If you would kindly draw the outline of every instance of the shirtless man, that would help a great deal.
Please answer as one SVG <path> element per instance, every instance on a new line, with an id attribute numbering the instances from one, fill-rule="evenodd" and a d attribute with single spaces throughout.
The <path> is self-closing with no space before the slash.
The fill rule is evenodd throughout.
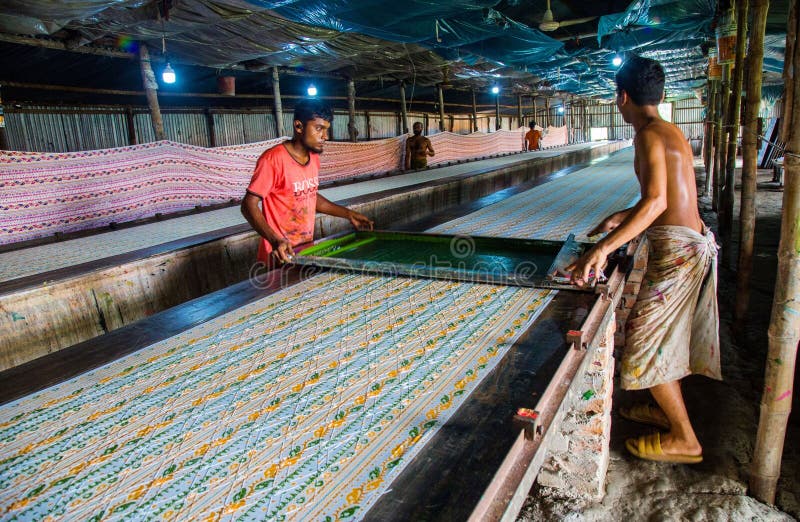
<path id="1" fill-rule="evenodd" d="M 362 214 L 331 202 L 318 192 L 320 160 L 333 116 L 331 109 L 320 102 L 307 100 L 299 102 L 295 108 L 292 139 L 279 144 L 264 152 L 258 160 L 250 183 L 241 205 L 241 211 L 248 222 L 261 237 L 257 259 L 268 267 L 290 262 L 294 255 L 293 247 L 313 240 L 315 217 L 317 212 L 348 219 L 354 227 L 372 229 L 374 222 Z"/>
<path id="2" fill-rule="evenodd" d="M 620 411 L 623 417 L 667 430 L 665 434 L 654 433 L 626 441 L 627 450 L 638 457 L 650 460 L 693 463 L 702 461 L 702 449 L 688 417 L 680 387 L 680 379 L 693 372 L 721 380 L 716 293 L 716 261 L 717 247 L 711 232 L 707 230 L 699 215 L 691 147 L 678 127 L 660 118 L 657 107 L 663 99 L 664 73 L 659 63 L 649 59 L 633 56 L 618 70 L 616 103 L 624 119 L 634 127 L 635 171 L 641 187 L 641 199 L 635 206 L 608 216 L 590 234 L 609 233 L 571 267 L 573 282 L 582 286 L 602 271 L 611 252 L 646 231 L 648 241 L 648 268 L 626 326 L 626 343 L 622 358 L 621 382 L 624 389 L 649 389 L 659 407 L 643 404 Z"/>
<path id="3" fill-rule="evenodd" d="M 427 167 L 427 156 L 433 157 L 435 153 L 430 140 L 426 137 L 422 136 L 422 122 L 415 122 L 412 127 L 414 135 L 406 140 L 405 165 L 405 170 L 412 168 L 417 169 Z"/>

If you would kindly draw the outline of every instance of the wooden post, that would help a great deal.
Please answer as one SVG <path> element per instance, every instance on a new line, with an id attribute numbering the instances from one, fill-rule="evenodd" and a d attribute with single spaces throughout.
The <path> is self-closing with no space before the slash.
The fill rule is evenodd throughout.
<path id="1" fill-rule="evenodd" d="M 0 91 L 0 150 L 8 150 L 10 149 L 6 132 L 6 128 L 4 112 L 4 108 L 2 102 L 2 94 Z"/>
<path id="2" fill-rule="evenodd" d="M 136 145 L 137 141 L 135 129 L 135 125 L 134 112 L 132 107 L 126 107 L 126 121 L 128 140 L 129 145 Z"/>
<path id="3" fill-rule="evenodd" d="M 753 25 L 750 31 L 749 51 L 746 68 L 749 72 L 747 80 L 742 150 L 743 159 L 739 237 L 739 253 L 737 269 L 737 285 L 735 315 L 737 325 L 743 324 L 746 318 L 749 301 L 755 224 L 755 203 L 757 188 L 757 130 L 761 96 L 764 44 L 768 0 L 749 0 L 753 6 Z M 731 204 L 730 213 L 734 211 Z"/>
<path id="4" fill-rule="evenodd" d="M 405 89 L 405 82 L 401 80 L 400 85 L 401 113 L 401 124 L 402 134 L 408 134 L 409 130 L 408 123 L 408 117 L 406 100 Z"/>
<path id="5" fill-rule="evenodd" d="M 500 111 L 500 105 L 499 101 L 500 95 L 499 93 L 495 95 L 495 106 L 496 111 L 495 115 L 496 117 L 496 121 L 495 130 L 500 130 L 501 128 Z"/>
<path id="6" fill-rule="evenodd" d="M 165 135 L 164 128 L 157 95 L 158 86 L 152 69 L 148 50 L 146 44 L 140 43 L 139 50 L 140 62 L 140 66 L 145 92 L 149 107 L 151 119 L 155 135 L 156 141 L 165 140 Z"/>
<path id="7" fill-rule="evenodd" d="M 544 128 L 546 128 L 550 126 L 550 99 L 549 97 L 545 97 L 545 123 Z"/>
<path id="8" fill-rule="evenodd" d="M 276 133 L 276 137 L 284 137 L 282 100 L 281 97 L 279 77 L 279 72 L 277 67 L 272 67 L 272 78 L 274 102 L 274 112 Z"/>
<path id="9" fill-rule="evenodd" d="M 737 16 L 737 36 L 736 53 L 726 126 L 728 130 L 725 177 L 722 195 L 722 203 L 719 215 L 719 227 L 725 248 L 722 249 L 722 263 L 730 268 L 733 252 L 731 237 L 732 231 L 735 190 L 735 175 L 740 117 L 745 50 L 745 42 L 747 38 L 747 20 L 749 5 L 749 0 L 738 0 L 736 4 Z"/>
<path id="10" fill-rule="evenodd" d="M 215 125 L 214 118 L 210 108 L 206 108 L 204 111 L 206 119 L 206 124 L 209 141 L 209 146 L 213 148 L 217 146 L 216 142 L 216 138 Z"/>
<path id="11" fill-rule="evenodd" d="M 477 108 L 476 101 L 476 95 L 474 89 L 471 89 L 472 99 L 472 112 L 473 128 L 473 132 L 478 132 Z"/>
<path id="12" fill-rule="evenodd" d="M 608 136 L 610 140 L 615 140 L 614 119 L 614 105 L 610 103 L 609 108 L 609 131 Z"/>
<path id="13" fill-rule="evenodd" d="M 722 79 L 720 93 L 721 108 L 717 122 L 717 131 L 715 141 L 715 146 L 716 150 L 715 154 L 714 183 L 712 199 L 712 208 L 719 212 L 721 199 L 721 189 L 724 182 L 725 156 L 727 150 L 725 146 L 724 147 L 726 132 L 723 126 L 722 118 L 727 114 L 729 97 L 730 69 L 729 63 L 722 66 Z"/>
<path id="14" fill-rule="evenodd" d="M 439 107 L 439 126 L 440 132 L 444 132 L 445 130 L 444 102 L 443 97 L 443 89 L 441 84 L 438 84 L 437 87 L 438 91 Z"/>
<path id="15" fill-rule="evenodd" d="M 799 28 L 797 0 L 790 2 L 784 67 L 785 93 L 783 112 L 786 147 L 785 152 L 785 181 L 781 227 L 781 237 L 778 250 L 778 268 L 770 326 L 768 332 L 769 343 L 758 431 L 749 481 L 750 491 L 755 498 L 770 504 L 774 503 L 787 423 L 791 408 L 794 374 L 800 331 L 800 215 L 800 98 L 797 93 L 800 88 L 800 55 L 796 40 Z M 763 24 L 758 13 L 767 11 L 767 1 L 754 2 L 754 24 Z"/>
<path id="16" fill-rule="evenodd" d="M 713 151 L 714 121 L 716 109 L 715 105 L 716 93 L 716 81 L 711 80 L 708 84 L 708 95 L 706 99 L 707 107 L 704 137 L 704 154 L 705 176 L 705 185 L 704 194 L 706 197 L 710 195 L 711 183 L 711 168 L 713 164 Z"/>
<path id="17" fill-rule="evenodd" d="M 567 133 L 567 144 L 570 144 L 572 142 L 571 137 L 570 113 L 571 107 L 568 110 L 567 104 L 567 100 L 565 97 L 562 101 L 564 110 L 564 116 L 563 120 L 566 127 Z"/>
<path id="18" fill-rule="evenodd" d="M 524 127 L 523 118 L 522 99 L 522 95 L 518 93 L 517 98 L 517 109 L 518 123 L 518 127 Z"/>
<path id="19" fill-rule="evenodd" d="M 367 140 L 371 140 L 370 118 L 370 116 L 369 111 L 365 111 L 365 116 L 366 134 L 366 138 Z"/>
<path id="20" fill-rule="evenodd" d="M 536 96 L 532 96 L 532 102 L 533 120 L 536 121 L 541 127 L 541 122 L 539 121 L 537 113 Z"/>
<path id="21" fill-rule="evenodd" d="M 356 142 L 358 133 L 355 121 L 355 84 L 353 78 L 348 78 L 348 107 L 349 115 L 348 128 L 349 138 L 351 142 Z"/>

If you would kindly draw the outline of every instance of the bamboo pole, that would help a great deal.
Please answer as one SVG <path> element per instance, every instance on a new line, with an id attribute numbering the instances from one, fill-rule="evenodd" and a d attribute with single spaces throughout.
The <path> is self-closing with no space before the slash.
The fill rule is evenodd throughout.
<path id="1" fill-rule="evenodd" d="M 774 503 L 787 423 L 791 409 L 793 382 L 798 344 L 800 340 L 800 246 L 800 99 L 797 95 L 800 84 L 800 54 L 797 47 L 796 37 L 799 28 L 797 0 L 791 0 L 788 24 L 784 72 L 786 92 L 790 92 L 792 97 L 786 97 L 783 109 L 783 117 L 790 122 L 782 128 L 788 131 L 783 137 L 787 144 L 785 151 L 785 180 L 780 242 L 778 252 L 778 268 L 770 326 L 768 331 L 769 343 L 758 431 L 749 481 L 750 491 L 754 497 L 768 503 Z"/>
<path id="2" fill-rule="evenodd" d="M 473 132 L 478 132 L 477 108 L 476 103 L 476 95 L 474 89 L 471 91 L 472 97 L 472 112 L 473 128 Z"/>
<path id="3" fill-rule="evenodd" d="M 4 110 L 2 102 L 2 95 L 0 92 L 0 150 L 9 150 L 9 145 L 6 132 L 6 126 L 5 121 Z"/>
<path id="4" fill-rule="evenodd" d="M 278 67 L 273 67 L 272 72 L 273 93 L 274 99 L 274 113 L 276 132 L 276 137 L 280 137 L 284 136 L 283 119 L 283 114 L 282 101 L 280 89 L 280 81 Z"/>
<path id="5" fill-rule="evenodd" d="M 495 95 L 495 111 L 496 121 L 495 130 L 500 130 L 501 128 L 500 111 L 500 106 L 499 101 L 500 95 L 499 93 Z"/>
<path id="6" fill-rule="evenodd" d="M 737 20 L 737 34 L 736 53 L 726 125 L 728 138 L 727 143 L 725 178 L 722 194 L 722 204 L 720 210 L 719 226 L 725 248 L 722 249 L 722 263 L 730 268 L 733 255 L 733 251 L 731 238 L 732 234 L 733 214 L 735 193 L 735 176 L 738 136 L 740 117 L 745 51 L 745 44 L 747 36 L 747 20 L 750 0 L 738 0 L 736 4 Z"/>
<path id="7" fill-rule="evenodd" d="M 139 48 L 140 62 L 140 67 L 146 96 L 150 110 L 150 114 L 156 141 L 160 141 L 165 139 L 165 135 L 162 117 L 157 96 L 157 92 L 158 86 L 151 66 L 149 52 L 145 44 L 140 44 Z"/>
<path id="8" fill-rule="evenodd" d="M 727 113 L 727 109 L 729 98 L 730 69 L 730 64 L 722 64 L 722 80 L 720 84 L 720 110 L 717 120 L 717 130 L 715 140 L 715 153 L 714 182 L 712 200 L 712 208 L 719 212 L 721 199 L 721 189 L 724 182 L 725 156 L 727 150 L 724 146 L 726 136 L 722 118 Z"/>
<path id="9" fill-rule="evenodd" d="M 348 110 L 349 114 L 348 127 L 349 140 L 352 142 L 356 142 L 358 133 L 355 121 L 355 116 L 356 112 L 355 107 L 355 84 L 353 78 L 348 78 Z"/>
<path id="10" fill-rule="evenodd" d="M 545 97 L 545 125 L 544 127 L 546 128 L 550 126 L 550 99 L 549 97 Z"/>
<path id="11" fill-rule="evenodd" d="M 705 177 L 705 187 L 704 194 L 706 197 L 710 195 L 711 187 L 711 170 L 713 163 L 713 150 L 714 122 L 716 111 L 716 81 L 709 81 L 709 94 L 707 97 L 707 111 L 706 116 L 704 153 Z"/>
<path id="12" fill-rule="evenodd" d="M 440 132 L 445 132 L 445 113 L 444 108 L 443 89 L 442 85 L 438 83 L 437 88 L 438 92 L 439 108 L 439 126 Z"/>
<path id="13" fill-rule="evenodd" d="M 401 110 L 401 124 L 402 134 L 408 134 L 409 130 L 408 125 L 408 116 L 406 99 L 405 88 L 405 82 L 401 81 L 399 86 L 400 90 Z"/>
<path id="14" fill-rule="evenodd" d="M 739 253 L 737 269 L 737 287 L 735 312 L 736 324 L 744 324 L 749 302 L 756 215 L 755 204 L 757 189 L 757 130 L 761 96 L 764 43 L 768 5 L 768 0 L 749 0 L 752 4 L 753 8 L 747 65 L 748 75 L 746 87 L 746 98 L 742 147 L 743 159 L 739 235 Z"/>

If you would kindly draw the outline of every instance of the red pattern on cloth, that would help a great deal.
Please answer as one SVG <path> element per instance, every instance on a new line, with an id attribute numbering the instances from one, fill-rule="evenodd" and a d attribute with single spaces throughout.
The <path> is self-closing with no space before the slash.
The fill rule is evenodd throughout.
<path id="1" fill-rule="evenodd" d="M 23 241 L 60 233 L 74 232 L 186 210 L 202 205 L 218 204 L 242 198 L 251 177 L 257 158 L 266 150 L 286 139 L 278 139 L 243 145 L 207 148 L 166 141 L 109 149 L 63 153 L 48 153 L 0 151 L 0 245 Z M 363 142 L 328 142 L 321 157 L 320 182 L 394 170 L 402 166 L 405 136 L 392 138 Z M 437 153 L 429 165 L 522 150 L 523 128 L 517 130 L 461 135 L 446 132 L 429 136 Z M 542 147 L 555 145 L 545 136 Z M 566 143 L 565 132 L 562 140 L 558 137 L 558 144 Z"/>

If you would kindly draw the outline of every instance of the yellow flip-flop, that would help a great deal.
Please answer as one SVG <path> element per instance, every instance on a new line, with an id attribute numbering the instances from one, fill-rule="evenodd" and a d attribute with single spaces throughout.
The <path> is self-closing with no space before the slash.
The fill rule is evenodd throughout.
<path id="1" fill-rule="evenodd" d="M 659 407 L 646 403 L 633 405 L 629 408 L 620 408 L 619 412 L 621 417 L 634 422 L 650 425 L 665 430 L 670 430 L 670 425 L 669 421 L 663 418 L 664 414 Z M 660 417 L 657 413 L 661 413 Z"/>
<path id="2" fill-rule="evenodd" d="M 663 452 L 660 441 L 660 434 L 659 432 L 626 440 L 626 448 L 630 453 L 639 458 L 646 460 L 675 463 L 692 464 L 700 463 L 703 459 L 702 455 L 667 454 Z"/>

